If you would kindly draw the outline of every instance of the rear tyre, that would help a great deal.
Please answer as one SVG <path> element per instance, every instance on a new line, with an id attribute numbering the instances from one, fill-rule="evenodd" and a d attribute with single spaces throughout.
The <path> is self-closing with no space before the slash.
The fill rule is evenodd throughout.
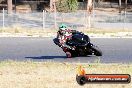
<path id="1" fill-rule="evenodd" d="M 91 47 L 94 54 L 94 55 L 98 56 L 102 56 L 102 51 L 96 46 L 94 45 Z"/>

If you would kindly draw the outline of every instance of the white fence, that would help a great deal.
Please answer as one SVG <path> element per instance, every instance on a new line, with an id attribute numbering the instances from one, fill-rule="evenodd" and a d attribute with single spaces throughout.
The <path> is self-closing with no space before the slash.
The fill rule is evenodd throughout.
<path id="1" fill-rule="evenodd" d="M 85 11 L 81 11 L 70 13 L 50 13 L 43 11 L 45 12 L 23 13 L 17 13 L 7 14 L 7 12 L 3 10 L 0 14 L 0 27 L 6 28 L 4 27 L 10 27 L 19 26 L 25 28 L 34 28 L 51 29 L 57 28 L 57 27 L 60 23 L 64 23 L 71 27 L 75 29 L 85 28 L 89 28 L 89 27 L 93 28 L 108 29 L 113 29 L 111 28 L 118 29 L 132 29 L 132 13 L 122 14 L 109 14 L 105 13 L 97 14 L 95 13 L 90 15 L 86 12 Z"/>

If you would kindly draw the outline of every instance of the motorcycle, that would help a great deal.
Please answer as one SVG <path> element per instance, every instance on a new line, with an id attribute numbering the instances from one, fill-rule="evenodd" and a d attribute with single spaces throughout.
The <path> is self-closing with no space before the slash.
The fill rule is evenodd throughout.
<path id="1" fill-rule="evenodd" d="M 66 54 L 67 58 L 76 57 L 81 56 L 94 55 L 98 56 L 102 56 L 102 51 L 96 46 L 90 42 L 90 40 L 89 36 L 88 36 L 81 32 L 76 31 L 72 33 L 72 37 L 66 41 L 66 44 L 74 48 L 69 48 L 65 47 L 60 43 L 58 38 L 54 38 L 53 40 L 55 44 L 62 48 L 63 50 Z"/>

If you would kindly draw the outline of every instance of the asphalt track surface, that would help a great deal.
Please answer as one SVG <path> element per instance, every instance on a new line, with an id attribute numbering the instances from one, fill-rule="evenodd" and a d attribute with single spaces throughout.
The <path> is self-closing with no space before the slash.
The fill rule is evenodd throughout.
<path id="1" fill-rule="evenodd" d="M 91 38 L 91 42 L 96 45 L 102 50 L 103 54 L 103 56 L 99 57 L 95 56 L 79 57 L 78 57 L 67 59 L 65 54 L 60 47 L 59 47 L 52 42 L 53 38 L 0 38 L 0 61 L 7 60 L 27 61 L 29 60 L 34 61 L 47 61 L 64 62 L 68 62 L 75 63 L 73 62 L 84 63 L 91 63 L 95 62 L 106 63 L 132 63 L 132 39 L 130 38 Z"/>

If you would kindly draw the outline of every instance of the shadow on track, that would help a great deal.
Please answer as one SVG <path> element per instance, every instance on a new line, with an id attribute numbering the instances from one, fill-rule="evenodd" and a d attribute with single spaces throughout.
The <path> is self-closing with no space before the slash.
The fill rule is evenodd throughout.
<path id="1" fill-rule="evenodd" d="M 65 56 L 36 56 L 32 57 L 28 56 L 30 57 L 24 57 L 30 59 L 37 61 L 44 61 L 51 60 L 59 62 L 71 62 L 69 63 L 73 62 L 76 63 L 74 62 L 81 63 L 90 63 L 88 62 L 92 63 L 96 63 L 101 61 L 101 58 L 99 57 L 92 56 L 88 56 L 76 57 L 68 58 Z"/>
<path id="2" fill-rule="evenodd" d="M 67 57 L 65 56 L 39 56 L 37 57 L 25 57 L 25 58 L 38 59 L 67 59 Z M 92 56 L 77 56 L 81 58 L 82 57 L 94 57 Z M 76 57 L 71 57 L 74 58 L 78 58 Z"/>
<path id="3" fill-rule="evenodd" d="M 25 58 L 38 59 L 53 59 L 57 58 L 62 59 L 66 59 L 66 56 L 39 56 L 37 57 L 25 57 Z"/>

